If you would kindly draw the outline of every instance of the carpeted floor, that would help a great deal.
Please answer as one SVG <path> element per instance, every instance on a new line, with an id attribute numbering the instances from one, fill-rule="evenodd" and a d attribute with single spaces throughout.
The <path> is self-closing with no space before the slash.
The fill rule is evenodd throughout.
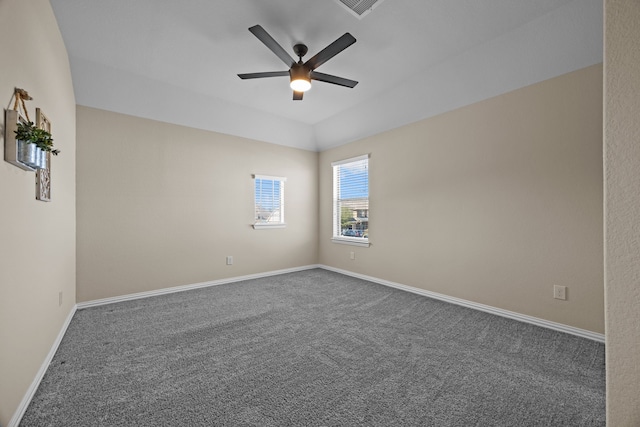
<path id="1" fill-rule="evenodd" d="M 604 344 L 434 300 L 324 270 L 318 269 L 80 310 L 76 314 L 42 382 L 22 420 L 20 426 L 340 426 L 605 426 Z"/>

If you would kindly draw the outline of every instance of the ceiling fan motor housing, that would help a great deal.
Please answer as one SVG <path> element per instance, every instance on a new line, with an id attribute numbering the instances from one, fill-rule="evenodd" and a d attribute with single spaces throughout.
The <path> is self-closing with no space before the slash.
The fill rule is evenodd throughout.
<path id="1" fill-rule="evenodd" d="M 310 78 L 310 72 L 309 68 L 304 65 L 305 64 L 297 63 L 292 66 L 289 71 L 290 73 L 291 81 L 302 79 L 309 80 Z"/>

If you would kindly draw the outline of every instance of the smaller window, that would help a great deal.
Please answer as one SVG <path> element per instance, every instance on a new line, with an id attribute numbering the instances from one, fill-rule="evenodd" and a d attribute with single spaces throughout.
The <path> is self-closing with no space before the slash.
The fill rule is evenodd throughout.
<path id="1" fill-rule="evenodd" d="M 285 228 L 284 215 L 284 184 L 287 178 L 259 175 L 254 175 L 254 228 Z"/>

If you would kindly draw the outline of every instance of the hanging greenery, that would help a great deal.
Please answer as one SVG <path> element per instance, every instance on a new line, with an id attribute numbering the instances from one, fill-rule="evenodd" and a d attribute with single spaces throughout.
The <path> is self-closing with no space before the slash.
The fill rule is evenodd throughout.
<path id="1" fill-rule="evenodd" d="M 33 122 L 19 122 L 17 126 L 17 130 L 15 131 L 16 139 L 29 143 L 32 143 L 44 151 L 49 152 L 54 155 L 58 155 L 60 151 L 53 148 L 53 139 L 51 134 L 46 130 L 36 127 Z"/>

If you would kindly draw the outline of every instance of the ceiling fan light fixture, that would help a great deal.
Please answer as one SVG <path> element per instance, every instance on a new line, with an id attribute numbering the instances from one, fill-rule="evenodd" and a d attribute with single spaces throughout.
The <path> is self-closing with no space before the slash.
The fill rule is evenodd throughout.
<path id="1" fill-rule="evenodd" d="M 357 41 L 349 32 L 344 34 L 304 63 L 302 59 L 308 51 L 307 46 L 301 43 L 294 44 L 293 49 L 299 59 L 297 63 L 259 24 L 248 29 L 254 35 L 289 67 L 289 71 L 280 71 L 238 74 L 240 79 L 250 79 L 286 76 L 290 76 L 290 86 L 293 90 L 293 101 L 302 101 L 303 93 L 311 88 L 311 79 L 350 88 L 355 87 L 359 82 L 332 75 L 318 72 L 317 68 Z"/>
<path id="2" fill-rule="evenodd" d="M 290 70 L 290 87 L 295 91 L 299 92 L 303 92 L 308 91 L 311 87 L 309 72 L 305 67 L 299 64 L 295 64 Z"/>
<path id="3" fill-rule="evenodd" d="M 300 92 L 304 92 L 308 91 L 311 87 L 311 84 L 309 80 L 305 79 L 299 79 L 295 80 L 291 80 L 290 87 L 295 91 Z"/>

